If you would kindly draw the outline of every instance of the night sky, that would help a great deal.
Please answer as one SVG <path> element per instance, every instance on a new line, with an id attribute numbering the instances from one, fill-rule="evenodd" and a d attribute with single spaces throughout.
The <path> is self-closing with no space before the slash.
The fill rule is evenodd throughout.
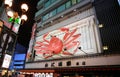
<path id="1" fill-rule="evenodd" d="M 37 11 L 36 7 L 37 3 L 39 0 L 12 0 L 14 1 L 13 4 L 12 8 L 13 10 L 18 12 L 19 16 L 20 15 L 22 14 L 21 9 L 21 7 L 20 7 L 22 3 L 24 3 L 28 4 L 29 8 L 27 12 L 26 11 L 27 18 L 28 16 L 28 19 L 24 24 L 20 26 L 18 36 L 18 41 L 17 42 L 22 45 L 26 47 L 27 48 L 28 48 L 31 35 L 32 28 L 34 21 L 35 12 Z"/>

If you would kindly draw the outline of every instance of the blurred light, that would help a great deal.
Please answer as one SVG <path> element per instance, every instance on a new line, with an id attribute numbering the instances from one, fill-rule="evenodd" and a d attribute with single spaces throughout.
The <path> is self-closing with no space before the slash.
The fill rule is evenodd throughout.
<path id="1" fill-rule="evenodd" d="M 26 4 L 22 4 L 21 9 L 25 11 L 25 13 L 28 9 L 28 5 Z"/>
<path id="2" fill-rule="evenodd" d="M 118 4 L 120 5 L 120 0 L 118 0 Z"/>
<path id="3" fill-rule="evenodd" d="M 4 23 L 1 19 L 0 22 L 0 29 L 3 25 Z"/>
<path id="4" fill-rule="evenodd" d="M 75 11 L 77 11 L 77 9 L 72 10 Z"/>
<path id="5" fill-rule="evenodd" d="M 5 6 L 6 5 L 10 7 L 12 6 L 12 1 L 14 0 L 5 0 L 4 4 L 5 2 Z"/>
<path id="6" fill-rule="evenodd" d="M 12 11 L 8 11 L 7 14 L 9 17 L 13 17 L 14 15 Z"/>
<path id="7" fill-rule="evenodd" d="M 102 28 L 103 26 L 103 24 L 99 24 L 99 28 Z"/>
<path id="8" fill-rule="evenodd" d="M 63 18 L 65 16 L 62 15 L 61 17 Z"/>
<path id="9" fill-rule="evenodd" d="M 27 20 L 27 16 L 25 14 L 21 16 L 21 20 L 25 20 L 26 21 Z"/>
<path id="10" fill-rule="evenodd" d="M 2 30 L 2 28 L 4 23 L 1 19 L 0 21 L 0 35 Z"/>
<path id="11" fill-rule="evenodd" d="M 108 46 L 103 46 L 103 50 L 108 50 Z"/>
<path id="12" fill-rule="evenodd" d="M 52 23 L 53 23 L 53 21 L 49 21 Z"/>

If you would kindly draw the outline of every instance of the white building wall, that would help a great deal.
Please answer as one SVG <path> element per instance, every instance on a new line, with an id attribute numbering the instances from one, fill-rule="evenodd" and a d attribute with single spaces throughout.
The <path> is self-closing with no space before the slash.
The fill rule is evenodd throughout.
<path id="1" fill-rule="evenodd" d="M 82 42 L 80 43 L 83 43 L 83 47 L 81 47 L 85 50 L 87 51 L 85 52 L 89 52 L 87 55 L 95 53 L 99 53 L 101 52 L 100 48 L 100 44 L 98 43 L 100 43 L 98 35 L 96 22 L 94 21 L 95 17 L 93 8 L 91 8 L 87 10 L 82 12 L 79 14 L 68 19 L 56 24 L 41 31 L 37 33 L 36 42 L 41 40 L 41 35 L 42 35 L 48 32 L 53 31 L 60 28 L 68 25 L 68 27 L 72 27 L 76 26 L 79 30 L 78 31 L 84 35 L 86 35 L 81 37 L 82 38 L 81 40 Z M 51 65 L 53 62 L 55 67 L 60 67 L 60 66 L 57 65 L 59 64 L 57 63 L 62 62 L 62 66 L 61 67 L 68 67 L 85 66 L 83 65 L 82 64 L 83 61 L 87 63 L 85 64 L 88 66 L 94 65 L 94 63 L 92 62 L 94 62 L 94 58 L 71 58 L 70 56 L 70 59 L 63 59 L 59 60 L 59 59 L 54 61 L 54 59 L 52 59 L 49 61 L 45 61 L 45 58 L 44 61 L 41 60 L 44 60 L 40 58 L 36 56 L 35 59 L 35 61 L 40 61 L 42 62 L 31 63 L 27 63 L 25 66 L 25 68 L 45 68 L 45 64 L 47 63 L 48 64 L 48 68 L 52 68 Z M 67 61 L 71 61 L 71 66 L 67 66 L 66 63 Z M 98 60 L 95 60 L 96 61 L 100 60 L 103 58 L 98 58 Z M 100 63 L 95 62 L 95 65 L 97 65 Z M 78 64 L 80 65 L 76 65 L 76 62 L 80 63 Z M 86 53 L 79 53 L 84 55 L 86 55 L 84 54 Z M 85 39 L 87 38 L 92 38 L 90 39 Z M 88 46 L 84 46 L 84 44 L 86 45 Z M 88 42 L 85 41 L 89 40 L 88 41 Z M 85 48 L 86 47 L 88 48 Z"/>
<path id="2" fill-rule="evenodd" d="M 54 65 L 54 69 L 55 68 L 60 67 L 75 67 L 90 66 L 101 66 L 116 65 L 120 65 L 120 59 L 119 61 L 120 57 L 119 55 L 112 55 L 110 56 L 103 56 L 93 57 L 83 58 L 69 59 L 66 60 L 66 59 L 61 60 L 57 61 L 53 61 L 41 62 L 37 63 L 39 62 L 33 63 L 27 63 L 25 66 L 26 69 L 32 68 L 30 69 L 34 68 L 32 69 L 38 68 L 36 69 L 40 68 L 53 68 L 53 67 L 50 66 L 52 65 L 50 64 L 55 63 Z M 66 65 L 67 60 L 68 61 L 71 61 L 71 65 L 69 66 Z M 59 61 L 60 62 L 62 62 L 62 66 L 58 66 Z M 45 64 L 48 63 L 48 67 L 45 67 Z M 76 65 L 77 61 L 79 64 L 80 65 Z M 85 62 L 85 65 L 81 64 L 84 62 Z"/>
<path id="3" fill-rule="evenodd" d="M 55 30 L 62 27 L 72 23 L 80 20 L 90 16 L 93 15 L 94 15 L 94 11 L 93 10 L 95 9 L 91 8 L 87 10 L 82 12 L 79 14 L 68 19 L 54 25 L 42 30 L 38 32 L 36 36 L 39 36 L 51 31 Z"/>

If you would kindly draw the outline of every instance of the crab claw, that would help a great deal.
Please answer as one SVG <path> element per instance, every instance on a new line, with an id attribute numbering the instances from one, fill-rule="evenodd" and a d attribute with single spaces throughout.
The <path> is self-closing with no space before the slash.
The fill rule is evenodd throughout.
<path id="1" fill-rule="evenodd" d="M 46 33 L 43 37 L 43 38 L 45 42 L 49 43 L 49 41 L 45 39 L 49 33 Z"/>
<path id="2" fill-rule="evenodd" d="M 73 54 L 67 51 L 65 51 L 61 54 L 68 55 L 73 55 Z"/>
<path id="3" fill-rule="evenodd" d="M 62 31 L 64 31 L 68 32 L 69 30 L 69 28 L 66 28 L 64 27 L 59 29 Z"/>

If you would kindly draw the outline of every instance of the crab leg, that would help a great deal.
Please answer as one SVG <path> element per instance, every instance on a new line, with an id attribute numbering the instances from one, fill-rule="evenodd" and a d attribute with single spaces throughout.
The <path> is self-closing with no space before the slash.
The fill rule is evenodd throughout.
<path id="1" fill-rule="evenodd" d="M 67 55 L 73 55 L 73 54 L 67 51 L 63 51 L 65 52 L 62 52 L 62 54 Z"/>
<path id="2" fill-rule="evenodd" d="M 43 40 L 48 43 L 49 43 L 49 41 L 45 39 L 49 33 L 47 33 L 43 36 Z"/>
<path id="3" fill-rule="evenodd" d="M 74 41 L 76 42 L 72 42 L 70 45 L 66 46 L 66 51 L 63 52 L 64 55 L 71 55 L 75 54 L 77 50 L 79 45 L 80 45 L 79 41 Z M 76 45 L 76 47 L 73 53 L 68 52 L 67 50 L 71 49 L 71 48 L 75 47 Z"/>
<path id="4" fill-rule="evenodd" d="M 41 47 L 48 47 L 48 44 L 44 44 L 43 42 L 37 42 L 35 43 L 39 45 L 34 47 L 36 49 L 37 49 Z"/>
<path id="5" fill-rule="evenodd" d="M 80 37 L 80 34 L 77 34 L 75 35 L 70 38 L 73 38 L 67 41 L 66 40 L 64 45 L 67 45 L 79 37 Z"/>
<path id="6" fill-rule="evenodd" d="M 77 52 L 78 48 L 78 47 L 80 44 L 80 42 L 78 41 L 75 42 L 78 43 L 76 49 L 75 49 L 73 54 L 75 54 Z"/>
<path id="7" fill-rule="evenodd" d="M 68 38 L 69 34 L 69 28 L 61 28 L 60 30 L 66 33 L 64 37 L 62 38 L 65 40 Z"/>
<path id="8" fill-rule="evenodd" d="M 65 46 L 67 49 L 67 50 L 72 48 L 77 45 L 80 44 L 79 41 L 74 41 L 76 42 L 73 42 Z"/>
<path id="9" fill-rule="evenodd" d="M 53 56 L 52 53 L 51 55 L 45 56 L 43 55 L 45 59 L 46 59 Z"/>
<path id="10" fill-rule="evenodd" d="M 75 29 L 70 33 L 66 33 L 64 37 L 64 41 L 66 41 L 75 33 L 77 29 Z"/>
<path id="11" fill-rule="evenodd" d="M 42 46 L 43 45 L 33 47 L 36 49 L 39 49 L 41 47 L 48 47 L 47 43 L 46 45 Z"/>
<path id="12" fill-rule="evenodd" d="M 53 54 L 49 51 L 45 51 L 47 50 L 42 51 L 42 48 L 40 51 L 36 51 L 36 54 L 42 54 L 44 56 L 48 54 Z"/>

